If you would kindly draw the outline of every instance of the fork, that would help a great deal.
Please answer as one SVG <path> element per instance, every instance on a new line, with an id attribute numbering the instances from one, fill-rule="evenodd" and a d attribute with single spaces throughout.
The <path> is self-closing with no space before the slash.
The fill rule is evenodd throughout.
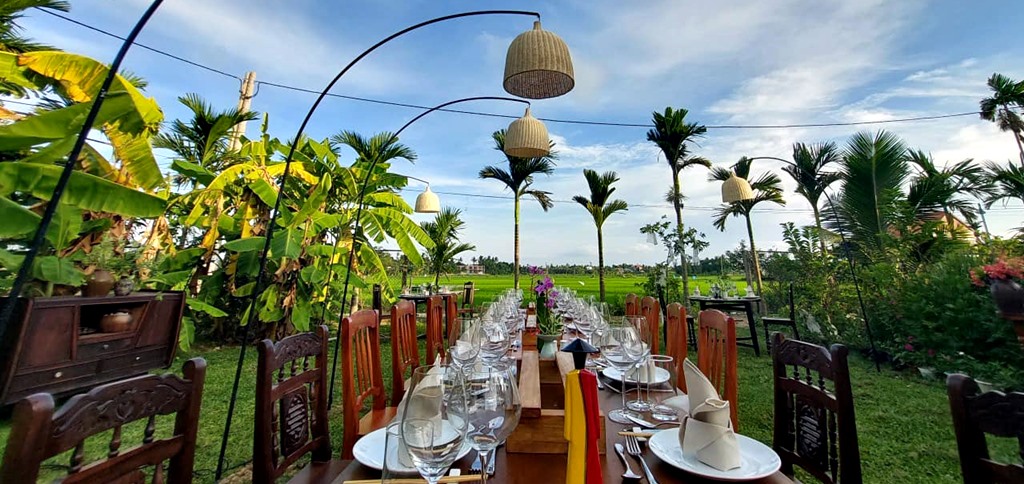
<path id="1" fill-rule="evenodd" d="M 626 445 L 627 453 L 632 456 L 637 458 L 641 464 L 649 484 L 658 484 L 657 480 L 654 478 L 653 474 L 643 458 L 639 443 L 635 436 L 626 436 Z"/>

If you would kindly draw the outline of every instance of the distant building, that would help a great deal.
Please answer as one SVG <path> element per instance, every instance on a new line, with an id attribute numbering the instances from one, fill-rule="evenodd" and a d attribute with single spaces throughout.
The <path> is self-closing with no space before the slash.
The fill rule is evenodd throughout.
<path id="1" fill-rule="evenodd" d="M 479 264 L 463 264 L 459 266 L 461 274 L 479 275 L 483 275 L 486 273 L 483 265 Z"/>

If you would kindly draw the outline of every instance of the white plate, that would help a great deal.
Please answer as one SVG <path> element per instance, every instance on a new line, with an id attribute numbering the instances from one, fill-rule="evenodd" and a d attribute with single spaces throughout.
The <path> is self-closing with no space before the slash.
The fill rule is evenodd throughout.
<path id="1" fill-rule="evenodd" d="M 670 377 L 668 370 L 661 368 L 655 368 L 655 373 L 654 378 L 649 381 L 644 381 L 641 383 L 661 384 L 667 382 Z M 615 368 L 608 367 L 602 370 L 603 375 L 608 378 L 615 381 L 623 381 L 623 371 Z M 636 379 L 632 378 L 628 378 L 626 383 L 637 383 Z"/>
<path id="2" fill-rule="evenodd" d="M 772 475 L 781 468 L 781 459 L 770 447 L 758 441 L 736 433 L 741 455 L 741 467 L 727 471 L 722 471 L 707 465 L 699 461 L 694 454 L 684 454 L 680 446 L 678 434 L 679 428 L 671 428 L 656 433 L 649 441 L 649 447 L 655 455 L 665 462 L 675 467 L 694 474 L 714 480 L 725 481 L 745 481 L 759 479 Z"/>
<path id="3" fill-rule="evenodd" d="M 365 465 L 374 469 L 382 470 L 383 466 L 383 455 L 386 442 L 386 428 L 382 428 L 374 431 L 359 439 L 353 446 L 353 453 L 356 460 Z M 470 441 L 466 438 L 456 460 L 460 459 L 467 455 L 472 448 Z M 416 474 L 419 472 L 413 467 L 407 467 L 403 466 L 396 469 L 390 469 L 390 471 L 403 474 Z M 391 462 L 397 461 L 397 454 L 391 457 Z M 397 453 L 397 447 L 394 447 L 391 451 Z"/>

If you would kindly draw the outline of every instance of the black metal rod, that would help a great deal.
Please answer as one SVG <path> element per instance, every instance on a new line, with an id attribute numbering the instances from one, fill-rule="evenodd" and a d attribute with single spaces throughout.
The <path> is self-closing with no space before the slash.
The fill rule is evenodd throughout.
<path id="1" fill-rule="evenodd" d="M 0 341 L 3 341 L 7 329 L 30 273 L 35 259 L 45 240 L 46 233 L 69 181 L 76 162 L 84 145 L 122 62 L 135 39 L 164 0 L 154 0 L 138 21 L 122 44 L 109 68 L 108 73 L 95 97 L 76 140 L 50 197 L 28 250 L 17 273 L 8 297 L 0 310 Z"/>
<path id="2" fill-rule="evenodd" d="M 307 126 L 314 113 L 336 83 L 358 62 L 384 44 L 406 33 L 434 23 L 471 16 L 503 14 L 510 15 L 526 15 L 541 18 L 538 12 L 514 10 L 484 10 L 448 15 L 425 21 L 403 29 L 383 39 L 364 51 L 346 65 L 323 89 L 306 114 L 294 138 L 285 161 L 285 167 L 280 181 L 278 194 L 265 235 L 265 242 L 260 260 L 260 266 L 253 292 L 250 296 L 248 321 L 244 339 L 240 348 L 236 366 L 236 371 L 223 433 L 215 477 L 218 481 L 222 476 L 225 455 L 245 354 L 254 325 L 256 300 L 262 291 L 267 259 L 272 239 L 281 199 L 284 195 L 283 188 L 288 175 L 293 156 L 298 147 Z"/>
<path id="3" fill-rule="evenodd" d="M 351 274 L 354 268 L 354 259 L 357 248 L 357 238 L 360 227 L 360 221 L 368 183 L 374 168 L 378 162 L 378 158 L 374 158 L 371 163 L 361 183 L 352 232 L 353 241 L 349 254 L 339 316 L 338 336 L 335 341 L 334 354 L 332 361 L 332 368 L 329 388 L 328 409 L 333 403 L 334 387 L 338 365 L 338 357 L 341 338 L 340 333 L 340 326 L 342 318 L 344 318 Z M 485 100 L 498 100 L 522 103 L 529 106 L 530 102 L 517 98 L 489 96 L 477 96 L 450 101 L 433 107 L 421 113 L 407 122 L 384 143 L 384 147 L 397 140 L 400 134 L 411 125 L 420 119 L 431 113 L 451 105 L 466 102 Z"/>

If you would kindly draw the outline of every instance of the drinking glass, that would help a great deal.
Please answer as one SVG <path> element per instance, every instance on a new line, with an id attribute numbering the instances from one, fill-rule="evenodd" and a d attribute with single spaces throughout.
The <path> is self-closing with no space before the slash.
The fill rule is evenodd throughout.
<path id="1" fill-rule="evenodd" d="M 504 323 L 500 321 L 491 320 L 482 322 L 482 334 L 481 347 L 479 355 L 480 359 L 486 364 L 490 366 L 499 365 L 511 346 L 512 338 L 509 334 L 508 330 Z"/>
<path id="2" fill-rule="evenodd" d="M 620 393 L 622 408 L 615 409 L 608 413 L 608 418 L 617 423 L 630 425 L 632 421 L 628 419 L 627 415 L 636 415 L 626 407 L 625 395 L 626 389 L 626 376 L 636 361 L 631 355 L 636 352 L 635 348 L 642 345 L 639 334 L 633 325 L 624 320 L 618 320 L 610 323 L 600 342 L 601 355 L 612 367 L 620 371 L 621 377 L 621 389 Z"/>
<path id="3" fill-rule="evenodd" d="M 649 358 L 651 363 L 651 367 L 656 374 L 660 373 L 668 375 L 668 381 L 664 384 L 668 384 L 672 395 L 664 397 L 669 398 L 679 394 L 676 371 L 675 362 L 673 357 L 665 355 L 651 355 Z M 659 402 L 655 402 L 651 407 L 651 415 L 653 419 L 660 421 L 674 421 L 678 420 L 678 412 L 672 407 Z"/>
<path id="4" fill-rule="evenodd" d="M 467 436 L 473 447 L 478 453 L 482 470 L 482 482 L 486 484 L 488 476 L 487 469 L 495 448 L 512 433 L 518 424 L 522 406 L 515 377 L 510 369 L 494 368 L 485 368 L 470 374 L 467 384 L 467 412 L 469 424 Z"/>
<path id="5" fill-rule="evenodd" d="M 428 483 L 435 484 L 444 476 L 461 451 L 467 434 L 468 422 L 466 415 L 466 392 L 461 371 L 447 365 L 422 366 L 413 371 L 412 387 L 407 397 L 401 425 L 401 434 L 414 466 Z"/>
<path id="6" fill-rule="evenodd" d="M 477 319 L 463 318 L 463 330 L 461 334 L 452 333 L 453 340 L 449 342 L 449 354 L 452 365 L 464 371 L 474 365 L 481 351 L 481 345 L 483 338 L 482 326 Z"/>
<path id="7" fill-rule="evenodd" d="M 639 412 L 645 412 L 650 410 L 651 404 L 649 396 L 649 388 L 651 377 L 647 361 L 651 353 L 651 347 L 652 335 L 646 318 L 642 316 L 632 315 L 623 317 L 624 323 L 634 327 L 641 344 L 624 347 L 634 363 L 633 370 L 626 375 L 635 375 L 634 379 L 637 389 L 637 397 L 626 405 L 629 409 Z M 645 385 L 648 389 L 647 399 L 642 395 Z M 624 374 L 623 390 L 625 394 L 626 379 Z M 649 371 L 639 371 L 644 367 Z"/>

